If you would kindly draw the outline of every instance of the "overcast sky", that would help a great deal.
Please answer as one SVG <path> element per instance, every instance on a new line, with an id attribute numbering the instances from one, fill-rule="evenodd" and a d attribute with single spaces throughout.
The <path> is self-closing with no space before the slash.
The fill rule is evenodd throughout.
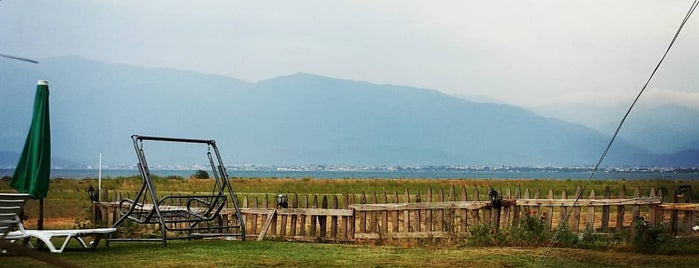
<path id="1" fill-rule="evenodd" d="M 481 95 L 530 108 L 555 107 L 628 105 L 643 84 L 664 51 L 691 4 L 692 0 L 572 1 L 225 1 L 62 1 L 2 0 L 0 4 L 0 53 L 32 58 L 75 55 L 106 62 L 181 69 L 229 76 L 251 82 L 299 72 L 385 84 L 405 85 L 435 89 L 451 94 Z M 643 106 L 672 103 L 699 108 L 699 18 L 694 17 L 688 24 L 642 102 Z"/>

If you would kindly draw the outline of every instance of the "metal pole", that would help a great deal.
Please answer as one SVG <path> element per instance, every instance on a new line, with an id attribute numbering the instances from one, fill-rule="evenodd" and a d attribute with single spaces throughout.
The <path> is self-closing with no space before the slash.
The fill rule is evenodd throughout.
<path id="1" fill-rule="evenodd" d="M 98 178 L 98 200 L 96 201 L 100 202 L 101 200 L 102 191 L 101 190 L 102 171 L 102 152 L 100 152 L 99 155 L 99 159 Z"/>

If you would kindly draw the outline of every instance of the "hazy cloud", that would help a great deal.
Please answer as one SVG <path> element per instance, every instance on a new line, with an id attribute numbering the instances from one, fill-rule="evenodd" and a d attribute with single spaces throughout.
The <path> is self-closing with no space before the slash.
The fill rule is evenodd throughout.
<path id="1" fill-rule="evenodd" d="M 552 103 L 573 105 L 581 102 L 603 104 L 630 102 L 661 55 L 692 1 L 690 1 L 421 1 L 67 1 L 0 1 L 0 52 L 35 58 L 69 55 L 78 55 L 102 61 L 191 70 L 232 76 L 243 80 L 254 81 L 297 72 L 307 72 L 342 78 L 432 88 L 452 94 L 481 95 L 528 107 L 542 107 Z M 654 83 L 649 103 L 664 102 L 696 107 L 699 88 L 699 51 L 699 22 L 693 17 Z"/>

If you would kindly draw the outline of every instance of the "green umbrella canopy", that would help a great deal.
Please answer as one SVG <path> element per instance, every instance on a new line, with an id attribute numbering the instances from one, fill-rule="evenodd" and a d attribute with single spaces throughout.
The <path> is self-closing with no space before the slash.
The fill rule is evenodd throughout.
<path id="1" fill-rule="evenodd" d="M 10 183 L 11 187 L 22 193 L 28 193 L 32 198 L 37 199 L 44 198 L 47 194 L 49 186 L 50 174 L 50 160 L 51 156 L 49 110 L 49 89 L 47 81 L 41 80 L 37 83 L 36 94 L 34 104 L 32 121 L 22 153 Z"/>

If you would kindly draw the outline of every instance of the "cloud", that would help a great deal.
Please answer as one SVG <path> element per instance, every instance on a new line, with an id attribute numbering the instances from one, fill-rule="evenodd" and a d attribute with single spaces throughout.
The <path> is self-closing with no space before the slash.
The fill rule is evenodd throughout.
<path id="1" fill-rule="evenodd" d="M 632 97 L 658 60 L 688 7 L 685 1 L 499 1 L 493 2 L 443 1 L 198 1 L 73 1 L 2 1 L 0 7 L 0 52 L 36 58 L 70 55 L 78 55 L 102 61 L 189 70 L 226 75 L 250 81 L 254 81 L 297 72 L 307 72 L 348 79 L 431 88 L 454 94 L 481 95 L 528 107 L 554 102 L 578 103 L 583 101 L 610 105 Z M 691 20 L 653 85 L 658 88 L 689 92 L 698 91 L 699 55 L 699 20 Z M 678 93 L 657 97 L 668 101 L 689 102 Z"/>

